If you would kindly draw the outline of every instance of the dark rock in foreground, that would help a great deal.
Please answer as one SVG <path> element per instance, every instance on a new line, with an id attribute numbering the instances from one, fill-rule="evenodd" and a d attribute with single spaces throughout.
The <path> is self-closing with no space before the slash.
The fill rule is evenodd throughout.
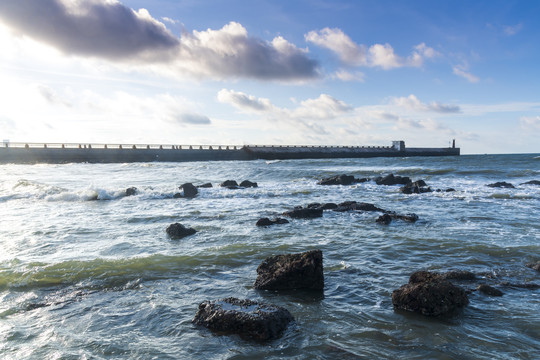
<path id="1" fill-rule="evenodd" d="M 204 326 L 213 331 L 225 334 L 236 334 L 242 337 L 261 341 L 275 339 L 281 337 L 290 322 L 294 321 L 294 318 L 287 309 L 269 304 L 261 303 L 249 300 L 243 300 L 232 297 L 214 301 L 205 301 L 200 304 L 197 313 L 192 321 L 194 324 Z"/>
<path id="2" fill-rule="evenodd" d="M 530 263 L 526 265 L 526 266 L 531 268 L 537 271 L 540 271 L 540 261 L 535 262 L 537 263 Z"/>
<path id="3" fill-rule="evenodd" d="M 288 216 L 292 218 L 304 218 L 302 219 L 315 218 L 322 217 L 323 215 L 323 211 L 322 209 L 312 208 L 297 208 L 290 211 L 284 212 L 283 215 Z"/>
<path id="4" fill-rule="evenodd" d="M 492 296 L 503 296 L 503 292 L 493 287 L 486 284 L 482 284 L 477 287 L 477 290 L 487 295 Z"/>
<path id="5" fill-rule="evenodd" d="M 138 190 L 136 187 L 130 187 L 125 190 L 125 195 L 128 196 L 132 196 L 137 194 Z"/>
<path id="6" fill-rule="evenodd" d="M 381 185 L 405 185 L 412 182 L 410 178 L 408 177 L 395 176 L 392 174 L 390 174 L 383 177 L 379 177 L 375 179 L 376 184 Z"/>
<path id="7" fill-rule="evenodd" d="M 536 185 L 540 186 L 540 181 L 538 180 L 533 180 L 523 183 L 519 184 L 521 185 Z"/>
<path id="8" fill-rule="evenodd" d="M 316 184 L 321 185 L 349 185 L 357 183 L 360 183 L 368 181 L 366 178 L 358 179 L 351 175 L 341 174 L 343 175 L 339 175 L 322 179 Z"/>
<path id="9" fill-rule="evenodd" d="M 268 218 L 261 218 L 257 221 L 256 226 L 270 226 L 276 224 L 285 224 L 290 222 L 286 219 L 280 218 L 276 218 L 272 220 Z"/>
<path id="10" fill-rule="evenodd" d="M 196 186 L 199 188 L 211 188 L 213 187 L 212 183 L 205 183 L 200 185 Z"/>
<path id="11" fill-rule="evenodd" d="M 392 301 L 395 309 L 400 309 L 420 313 L 427 316 L 436 316 L 445 314 L 449 314 L 469 303 L 465 290 L 442 278 L 439 274 L 426 271 L 419 271 L 411 275 L 408 284 L 402 286 L 398 289 L 393 291 L 392 296 Z"/>
<path id="12" fill-rule="evenodd" d="M 278 255 L 267 258 L 258 266 L 257 271 L 258 276 L 254 285 L 255 289 L 266 290 L 285 290 L 300 289 L 323 290 L 324 286 L 323 263 L 322 250 L 313 250 L 307 252 L 294 254 Z"/>
<path id="13" fill-rule="evenodd" d="M 187 228 L 181 224 L 179 223 L 175 223 L 170 225 L 169 225 L 166 230 L 166 231 L 170 238 L 174 239 L 178 239 L 191 235 L 195 234 L 197 232 L 196 230 L 191 228 Z"/>
<path id="14" fill-rule="evenodd" d="M 191 183 L 185 183 L 178 188 L 181 190 L 183 190 L 183 197 L 187 198 L 191 198 L 195 197 L 198 193 L 198 189 Z"/>
<path id="15" fill-rule="evenodd" d="M 486 185 L 486 186 L 496 188 L 515 188 L 511 183 L 503 182 L 498 182 L 494 183 Z"/>
<path id="16" fill-rule="evenodd" d="M 245 180 L 241 182 L 239 186 L 241 187 L 248 188 L 257 188 L 258 186 L 259 185 L 255 182 L 252 182 L 248 180 Z"/>

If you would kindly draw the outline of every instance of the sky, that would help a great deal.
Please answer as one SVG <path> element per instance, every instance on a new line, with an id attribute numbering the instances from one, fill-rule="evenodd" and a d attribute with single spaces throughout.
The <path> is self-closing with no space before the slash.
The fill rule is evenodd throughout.
<path id="1" fill-rule="evenodd" d="M 389 146 L 393 140 L 404 140 L 409 147 L 447 147 L 454 138 L 464 154 L 501 153 L 540 153 L 540 0 L 479 0 L 401 1 L 383 0 L 267 0 L 254 1 L 232 0 L 0 0 L 0 138 L 16 142 L 208 145 L 342 145 Z"/>

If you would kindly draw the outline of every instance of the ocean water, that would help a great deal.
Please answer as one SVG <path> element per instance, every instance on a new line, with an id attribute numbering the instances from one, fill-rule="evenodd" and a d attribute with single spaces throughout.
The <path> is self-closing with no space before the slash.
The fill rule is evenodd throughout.
<path id="1" fill-rule="evenodd" d="M 540 352 L 540 290 L 507 285 L 540 284 L 540 274 L 525 265 L 540 260 L 540 186 L 518 184 L 540 178 L 540 155 L 523 154 L 424 158 L 395 158 L 225 162 L 43 165 L 0 165 L 0 359 L 498 359 L 538 359 Z M 262 343 L 216 334 L 191 324 L 200 302 L 232 296 L 267 302 L 287 308 L 296 319 L 280 339 Z M 471 291 L 480 283 L 493 285 L 505 293 L 502 297 L 490 297 L 474 290 L 469 295 L 470 304 L 453 316 L 433 318 L 392 309 L 391 292 L 406 283 L 412 272 L 424 269 L 437 271 L 466 270 L 476 273 L 479 281 L 455 283 Z M 268 256 L 312 250 L 323 250 L 325 283 L 324 293 L 258 291 L 253 288 L 257 266 Z M 416 213 L 420 219 L 414 224 L 396 221 L 387 226 L 374 223 L 379 213 L 325 212 L 321 219 L 293 220 L 288 224 L 259 228 L 254 225 L 260 217 L 274 217 L 296 206 L 317 202 L 341 202 L 349 200 L 363 201 L 401 214 Z M 457 191 L 406 195 L 399 193 L 399 186 L 378 186 L 372 181 L 351 186 L 317 186 L 318 179 L 342 173 L 371 178 L 389 173 L 424 180 L 434 189 L 453 188 Z M 173 199 L 179 185 L 186 182 L 215 184 L 192 199 Z M 174 221 L 199 230 L 197 234 L 180 240 L 169 240 L 164 229 Z M 260 187 L 233 191 L 216 186 L 226 179 L 257 181 Z M 515 185 L 516 189 L 490 188 L 486 184 L 504 180 Z M 126 187 L 137 186 L 138 195 L 125 197 Z"/>

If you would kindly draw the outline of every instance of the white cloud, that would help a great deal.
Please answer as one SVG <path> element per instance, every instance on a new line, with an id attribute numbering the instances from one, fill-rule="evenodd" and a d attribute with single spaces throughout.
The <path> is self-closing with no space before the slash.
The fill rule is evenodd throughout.
<path id="1" fill-rule="evenodd" d="M 433 102 L 429 104 L 422 103 L 415 95 L 412 94 L 407 97 L 398 97 L 392 99 L 393 104 L 397 105 L 397 106 L 416 111 L 430 112 L 445 113 L 459 113 L 461 110 L 459 106 L 455 105 L 450 105 L 442 104 L 438 102 Z"/>
<path id="2" fill-rule="evenodd" d="M 459 76 L 465 79 L 471 83 L 477 83 L 481 80 L 479 78 L 468 71 L 469 67 L 467 63 L 464 63 L 459 65 L 453 66 L 453 73 L 458 76 Z"/>
<path id="3" fill-rule="evenodd" d="M 527 131 L 540 131 L 540 116 L 525 116 L 527 117 L 522 117 L 520 118 L 520 122 L 521 128 Z"/>
<path id="4" fill-rule="evenodd" d="M 522 30 L 523 26 L 523 24 L 521 23 L 519 23 L 515 25 L 504 26 L 503 29 L 504 33 L 509 36 L 511 36 L 515 35 Z"/>
<path id="5" fill-rule="evenodd" d="M 315 119 L 332 119 L 353 110 L 353 108 L 342 101 L 338 100 L 327 94 L 321 94 L 317 99 L 308 99 L 301 102 L 301 106 L 295 109 L 290 112 L 292 118 Z"/>
<path id="6" fill-rule="evenodd" d="M 274 111 L 277 109 L 271 104 L 269 99 L 260 98 L 256 98 L 255 96 L 246 94 L 244 93 L 226 89 L 223 89 L 218 92 L 217 97 L 219 102 L 226 103 L 233 105 L 236 108 L 242 111 L 247 113 L 258 112 L 268 112 Z"/>
<path id="7" fill-rule="evenodd" d="M 180 76 L 208 77 L 221 79 L 238 77 L 265 80 L 295 81 L 315 78 L 319 76 L 317 62 L 308 57 L 307 51 L 296 47 L 280 36 L 269 42 L 249 36 L 246 29 L 239 23 L 231 22 L 218 30 L 184 32 L 180 38 L 173 35 L 162 22 L 154 19 L 145 8 L 135 11 L 114 0 L 93 0 L 81 1 L 59 0 L 21 0 L 0 2 L 0 21 L 6 24 L 19 34 L 50 45 L 68 55 L 101 59 L 118 64 L 128 64 L 136 66 L 141 70 L 150 68 L 154 71 Z"/>
<path id="8" fill-rule="evenodd" d="M 321 47 L 326 48 L 336 53 L 342 62 L 350 66 L 358 66 L 379 67 L 386 70 L 403 67 L 421 67 L 426 59 L 430 59 L 441 55 L 437 51 L 423 43 L 415 46 L 411 55 L 406 58 L 401 57 L 395 54 L 393 47 L 389 44 L 375 44 L 369 47 L 356 43 L 340 29 L 336 28 L 325 28 L 319 31 L 311 31 L 305 35 L 306 41 Z"/>
<path id="9" fill-rule="evenodd" d="M 337 79 L 343 81 L 350 82 L 355 81 L 360 82 L 364 82 L 365 78 L 365 74 L 361 72 L 351 72 L 341 69 L 337 71 L 332 75 L 332 79 Z"/>

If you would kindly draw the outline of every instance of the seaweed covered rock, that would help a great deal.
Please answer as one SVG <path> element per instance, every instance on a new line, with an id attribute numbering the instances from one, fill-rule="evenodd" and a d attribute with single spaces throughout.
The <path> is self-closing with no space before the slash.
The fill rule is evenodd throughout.
<path id="1" fill-rule="evenodd" d="M 498 182 L 486 185 L 486 186 L 494 188 L 516 188 L 510 183 L 509 183 L 502 181 L 504 182 Z"/>
<path id="2" fill-rule="evenodd" d="M 232 297 L 213 301 L 205 301 L 199 304 L 198 310 L 192 322 L 197 325 L 203 326 L 213 331 L 224 334 L 236 334 L 244 338 L 252 339 L 262 341 L 280 338 L 290 322 L 294 321 L 294 318 L 287 309 L 275 305 L 257 302 L 247 299 L 243 300 Z"/>
<path id="3" fill-rule="evenodd" d="M 266 218 L 261 218 L 257 221 L 256 226 L 269 226 L 277 224 L 285 224 L 290 222 L 286 219 L 280 218 L 276 218 L 272 220 L 268 218 L 264 217 Z"/>
<path id="4" fill-rule="evenodd" d="M 185 183 L 178 188 L 183 191 L 183 197 L 187 198 L 191 198 L 195 197 L 198 193 L 198 190 L 196 186 L 195 186 L 191 183 Z"/>
<path id="5" fill-rule="evenodd" d="M 439 274 L 426 271 L 421 271 L 412 274 L 408 284 L 402 286 L 398 289 L 393 291 L 392 296 L 392 301 L 395 309 L 400 309 L 420 313 L 427 316 L 435 316 L 449 314 L 469 303 L 467 295 L 464 289 L 454 285 L 440 276 Z"/>
<path id="6" fill-rule="evenodd" d="M 257 278 L 254 285 L 255 289 L 266 290 L 279 290 L 300 289 L 323 290 L 324 286 L 323 263 L 322 250 L 313 250 L 307 252 L 294 254 L 278 255 L 266 258 L 257 268 Z"/>
<path id="7" fill-rule="evenodd" d="M 410 178 L 409 177 L 395 176 L 392 174 L 390 174 L 383 177 L 379 177 L 375 179 L 376 184 L 381 185 L 405 185 L 412 182 Z"/>
<path id="8" fill-rule="evenodd" d="M 183 225 L 179 223 L 176 223 L 169 225 L 166 230 L 166 232 L 169 236 L 170 238 L 175 239 L 180 239 L 187 236 L 195 234 L 197 232 L 195 229 L 191 228 L 187 228 Z"/>

